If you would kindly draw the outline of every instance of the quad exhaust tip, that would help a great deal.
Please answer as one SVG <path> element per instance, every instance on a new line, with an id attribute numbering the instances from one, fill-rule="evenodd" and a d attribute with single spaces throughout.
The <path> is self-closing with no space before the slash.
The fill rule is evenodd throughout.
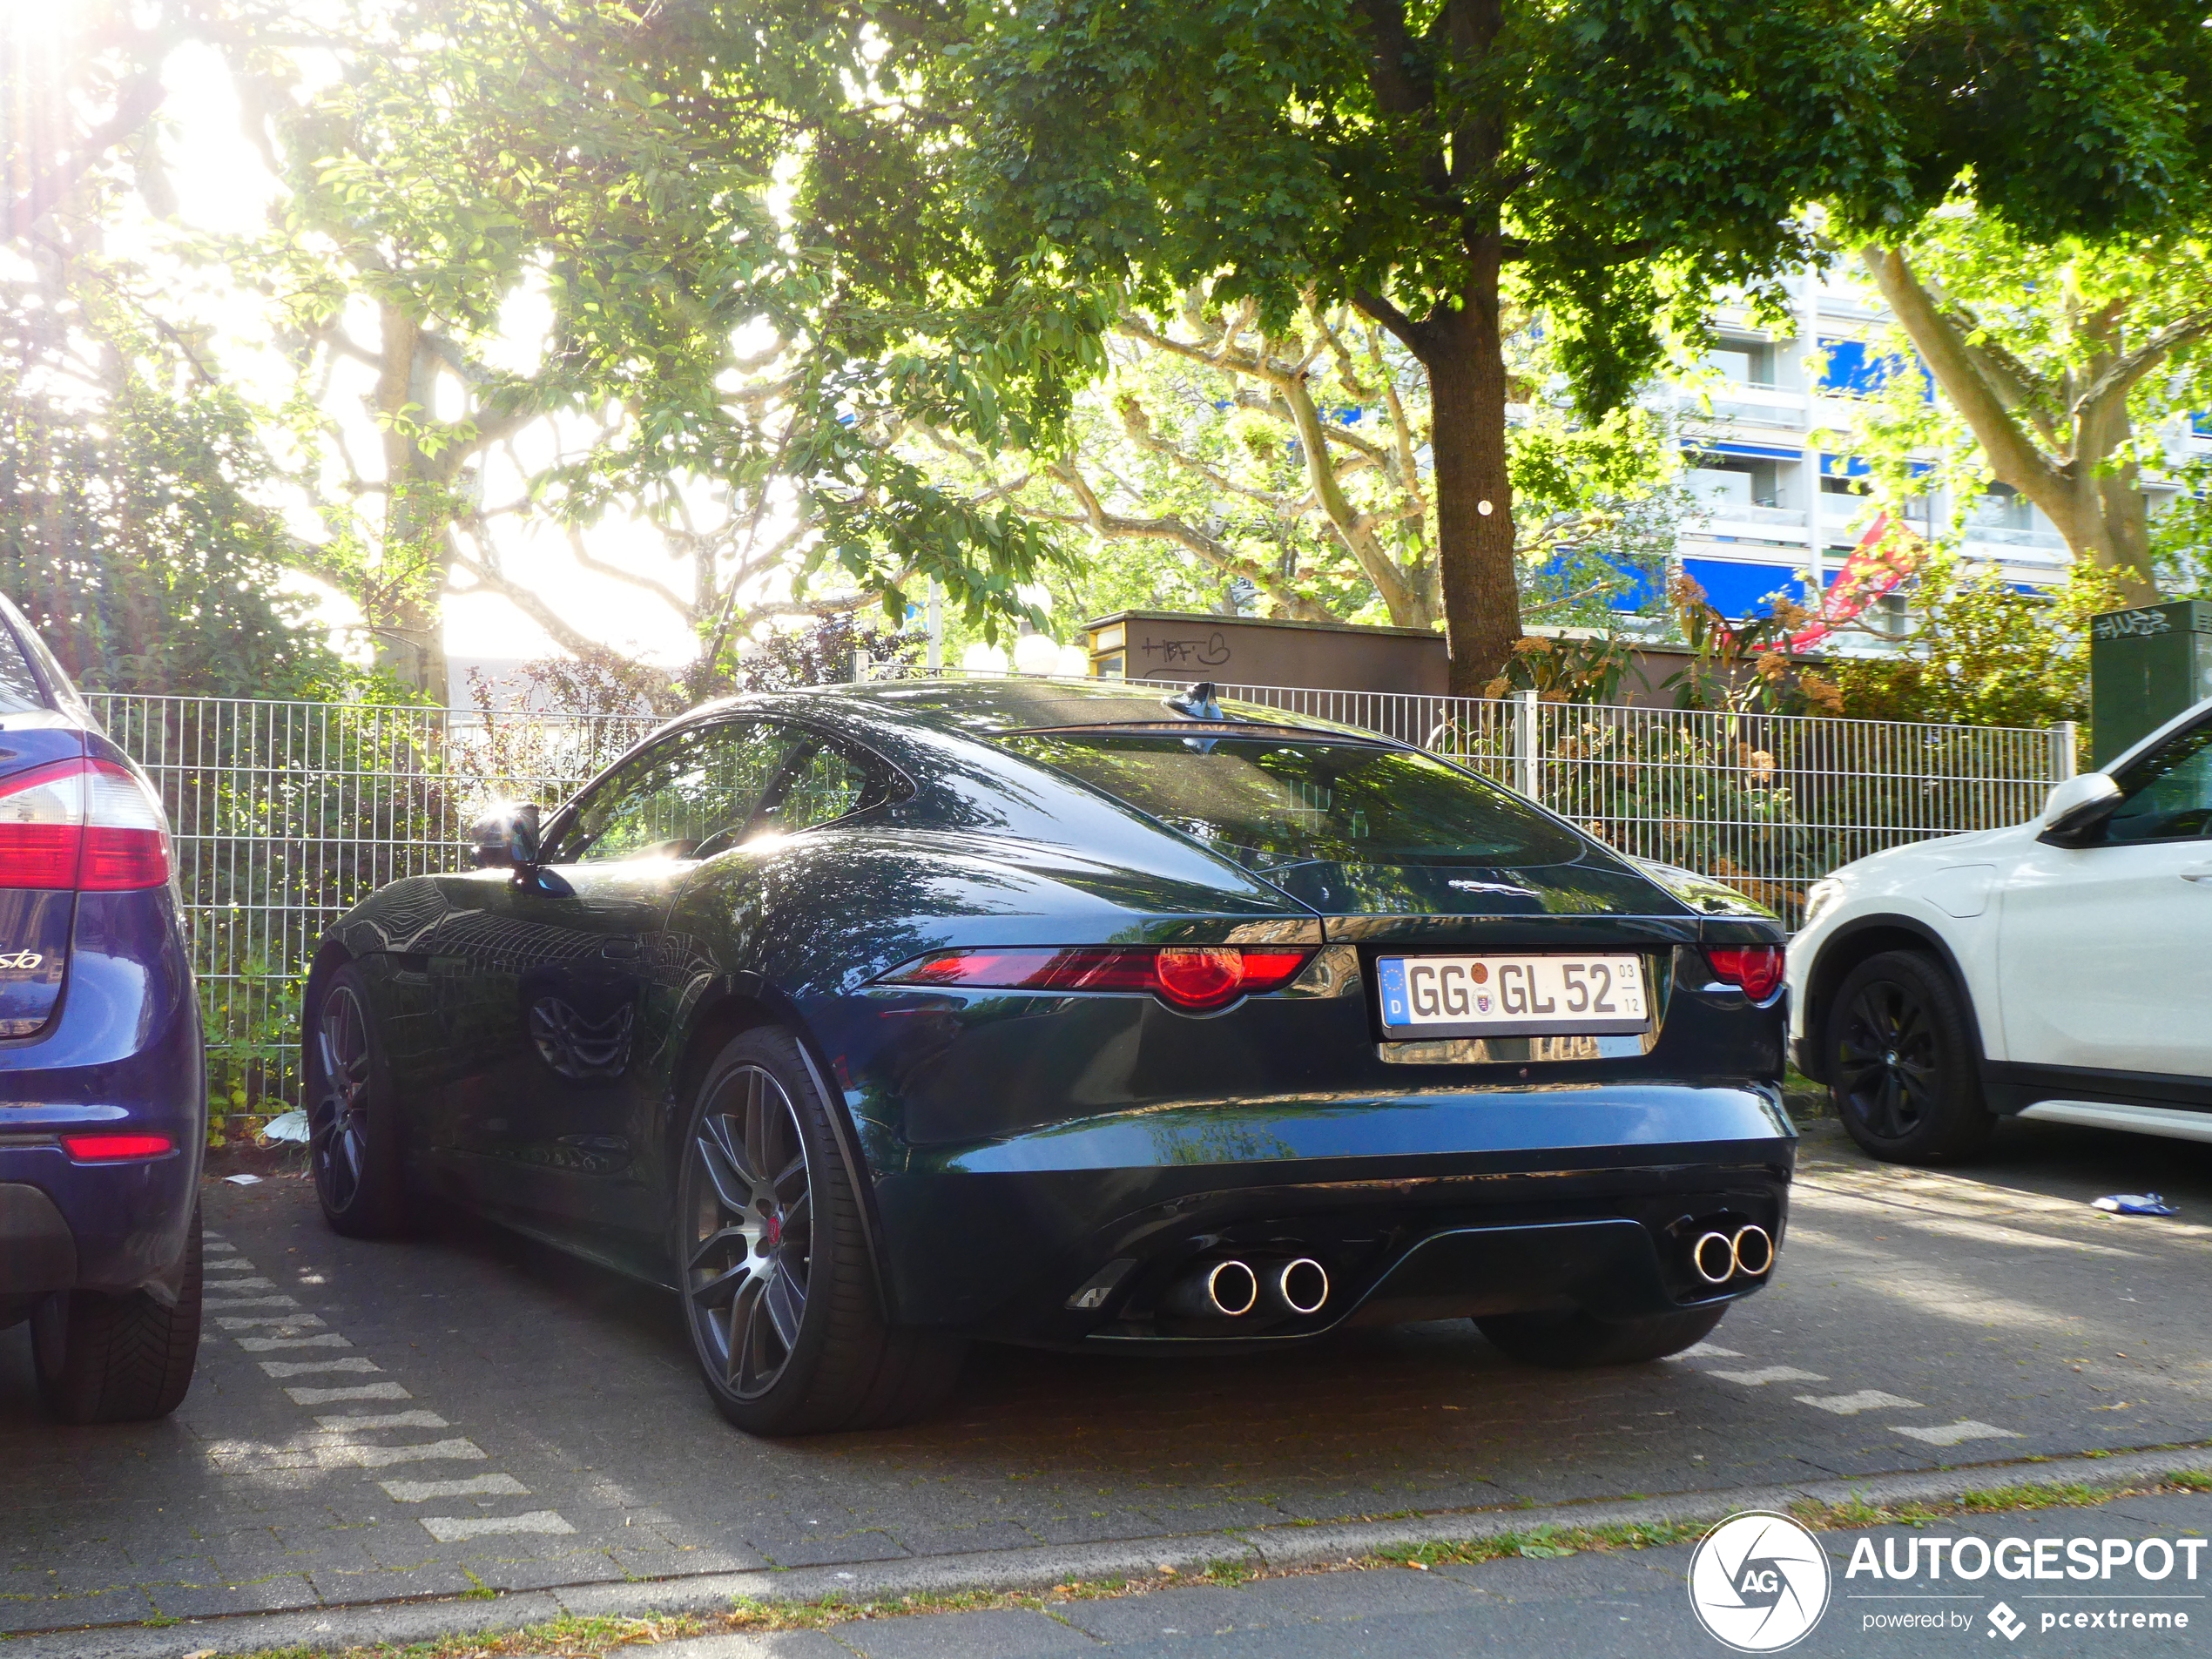
<path id="1" fill-rule="evenodd" d="M 1284 1263 L 1266 1262 L 1257 1267 L 1238 1258 L 1228 1258 L 1193 1270 L 1170 1290 L 1163 1305 L 1170 1311 L 1199 1318 L 1242 1318 L 1264 1305 L 1270 1316 L 1309 1317 L 1321 1311 L 1332 1294 L 1330 1277 L 1319 1261 L 1302 1257 Z"/>
<path id="2" fill-rule="evenodd" d="M 1708 1231 L 1698 1238 L 1690 1251 L 1691 1264 L 1702 1280 L 1718 1286 L 1737 1277 L 1761 1278 L 1774 1265 L 1775 1251 L 1771 1238 L 1764 1228 L 1752 1224 L 1740 1228 L 1731 1235 L 1717 1231 Z"/>
<path id="3" fill-rule="evenodd" d="M 1240 1317 L 1251 1312 L 1259 1299 L 1259 1279 L 1249 1264 L 1232 1259 L 1216 1264 L 1206 1272 L 1204 1281 L 1204 1298 L 1211 1311 L 1224 1317 Z"/>
<path id="4" fill-rule="evenodd" d="M 1771 1237 L 1762 1228 L 1755 1224 L 1746 1226 L 1737 1232 L 1731 1244 L 1731 1256 L 1736 1271 L 1750 1277 L 1763 1277 L 1771 1267 L 1776 1258 Z"/>
<path id="5" fill-rule="evenodd" d="M 1291 1312 L 1304 1317 L 1318 1312 L 1326 1302 L 1331 1288 L 1328 1276 L 1322 1264 L 1310 1258 L 1300 1258 L 1284 1265 L 1275 1278 L 1275 1290 L 1282 1304 Z"/>
<path id="6" fill-rule="evenodd" d="M 1701 1236 L 1693 1245 L 1691 1255 L 1692 1265 L 1702 1278 L 1711 1285 L 1722 1285 L 1733 1276 L 1737 1266 L 1736 1245 L 1727 1234 L 1711 1231 Z"/>

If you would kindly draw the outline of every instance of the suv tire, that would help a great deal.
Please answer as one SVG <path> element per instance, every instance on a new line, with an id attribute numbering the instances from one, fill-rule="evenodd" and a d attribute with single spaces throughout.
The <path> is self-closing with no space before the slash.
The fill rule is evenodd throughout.
<path id="1" fill-rule="evenodd" d="M 1925 954 L 1905 950 L 1881 953 L 1858 964 L 1845 976 L 1827 1012 L 1823 1055 L 1834 1103 L 1844 1128 L 1862 1148 L 1878 1159 L 1909 1163 L 1935 1163 L 1966 1156 L 1986 1142 L 1995 1123 L 1981 1095 L 1970 1008 L 1946 969 Z"/>
<path id="2" fill-rule="evenodd" d="M 81 1425 L 146 1420 L 168 1416 L 185 1397 L 193 1374 L 200 1338 L 202 1279 L 200 1215 L 196 1203 L 188 1224 L 182 1278 L 173 1306 L 142 1289 L 117 1296 L 83 1289 L 57 1293 L 43 1302 L 31 1318 L 34 1359 L 40 1393 L 49 1410 L 64 1421 Z"/>

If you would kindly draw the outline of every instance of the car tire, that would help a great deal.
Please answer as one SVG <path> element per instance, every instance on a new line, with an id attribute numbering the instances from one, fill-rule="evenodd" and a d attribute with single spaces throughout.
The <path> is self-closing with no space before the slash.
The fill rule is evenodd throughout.
<path id="1" fill-rule="evenodd" d="M 64 1421 L 81 1425 L 147 1420 L 167 1416 L 180 1404 L 191 1386 L 200 1339 L 202 1282 L 200 1217 L 196 1204 L 188 1225 L 181 1285 L 172 1306 L 144 1290 L 117 1295 L 78 1289 L 46 1298 L 31 1318 L 34 1361 L 40 1393 L 48 1410 Z"/>
<path id="2" fill-rule="evenodd" d="M 341 967 L 326 984 L 307 1020 L 305 1049 L 310 1163 L 317 1196 L 328 1225 L 342 1235 L 357 1238 L 386 1238 L 405 1231 L 410 1218 L 404 1186 L 401 1133 L 397 1104 L 366 980 L 356 965 Z"/>
<path id="3" fill-rule="evenodd" d="M 1847 974 L 1827 1011 L 1823 1055 L 1834 1105 L 1846 1130 L 1866 1152 L 1883 1160 L 1908 1163 L 1938 1163 L 1969 1154 L 1986 1142 L 1996 1121 L 1985 1105 L 1978 1073 L 1971 1010 L 1948 971 L 1931 957 L 1914 951 L 1892 951 L 1868 958 Z"/>
<path id="4" fill-rule="evenodd" d="M 830 1113 L 793 1035 L 777 1027 L 758 1027 L 734 1038 L 710 1062 L 695 1093 L 678 1160 L 674 1275 L 684 1297 L 685 1322 L 710 1399 L 729 1423 L 752 1434 L 776 1436 L 888 1426 L 927 1416 L 954 1386 L 966 1344 L 941 1334 L 889 1326 L 881 1308 L 863 1224 L 860 1195 Z"/>
<path id="5" fill-rule="evenodd" d="M 1723 1305 L 1627 1320 L 1608 1320 L 1579 1311 L 1570 1313 L 1521 1313 L 1480 1318 L 1474 1321 L 1484 1336 L 1509 1357 L 1520 1362 L 1558 1370 L 1637 1364 L 1661 1359 L 1696 1344 L 1718 1325 L 1728 1307 Z"/>

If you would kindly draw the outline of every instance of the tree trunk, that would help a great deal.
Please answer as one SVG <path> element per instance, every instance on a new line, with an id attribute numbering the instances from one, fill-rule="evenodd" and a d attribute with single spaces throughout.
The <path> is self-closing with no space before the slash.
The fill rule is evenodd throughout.
<path id="1" fill-rule="evenodd" d="M 2047 454 L 2037 444 L 2002 391 L 1979 371 L 1962 327 L 1923 286 L 1901 252 L 1871 245 L 1862 251 L 1863 260 L 1935 380 L 1967 423 L 1998 481 L 2016 489 L 2046 514 L 2067 542 L 2072 556 L 2109 573 L 2130 605 L 2155 604 L 2161 598 L 2148 575 L 2147 517 L 2134 466 L 2101 478 L 2097 469 L 2128 435 L 2125 390 L 2112 408 L 2092 407 L 2076 414 L 2070 455 L 2063 458 Z"/>
<path id="2" fill-rule="evenodd" d="M 388 302 L 381 307 L 379 377 L 373 397 L 385 424 L 382 437 L 386 492 L 380 574 L 387 594 L 383 616 L 371 616 L 376 667 L 400 682 L 442 703 L 450 699 L 448 662 L 443 645 L 442 598 L 448 581 L 450 512 L 445 487 L 457 454 L 448 450 L 442 466 L 422 450 L 413 432 L 426 419 L 435 395 L 435 364 L 422 347 L 421 327 L 397 307 Z"/>
<path id="3" fill-rule="evenodd" d="M 1451 658 L 1450 685 L 1453 695 L 1479 697 L 1502 670 L 1521 635 L 1507 449 L 1507 379 L 1498 323 L 1498 253 L 1494 240 L 1477 248 L 1475 272 L 1460 309 L 1438 307 L 1423 326 L 1423 360 L 1431 386 L 1439 570 Z"/>

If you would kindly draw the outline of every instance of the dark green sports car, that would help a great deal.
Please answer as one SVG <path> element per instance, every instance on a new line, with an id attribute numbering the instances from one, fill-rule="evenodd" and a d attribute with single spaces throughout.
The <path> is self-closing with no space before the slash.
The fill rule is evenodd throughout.
<path id="1" fill-rule="evenodd" d="M 1796 1145 L 1782 1103 L 1782 931 L 1769 915 L 1720 887 L 1622 858 L 1570 824 L 1439 758 L 1361 732 L 1190 691 L 1010 681 L 916 682 L 738 698 L 703 707 L 658 731 L 556 811 L 508 810 L 478 826 L 480 869 L 395 882 L 332 927 L 314 962 L 305 1019 L 314 1177 L 330 1224 L 354 1234 L 401 1226 L 415 1196 L 433 1193 L 678 1291 L 711 1397 L 733 1424 L 765 1434 L 880 1424 L 925 1412 L 952 1383 L 967 1339 L 1170 1351 L 1296 1345 L 1345 1325 L 1469 1317 L 1508 1354 L 1552 1366 L 1649 1360 L 1694 1344 L 1772 1270 Z"/>

